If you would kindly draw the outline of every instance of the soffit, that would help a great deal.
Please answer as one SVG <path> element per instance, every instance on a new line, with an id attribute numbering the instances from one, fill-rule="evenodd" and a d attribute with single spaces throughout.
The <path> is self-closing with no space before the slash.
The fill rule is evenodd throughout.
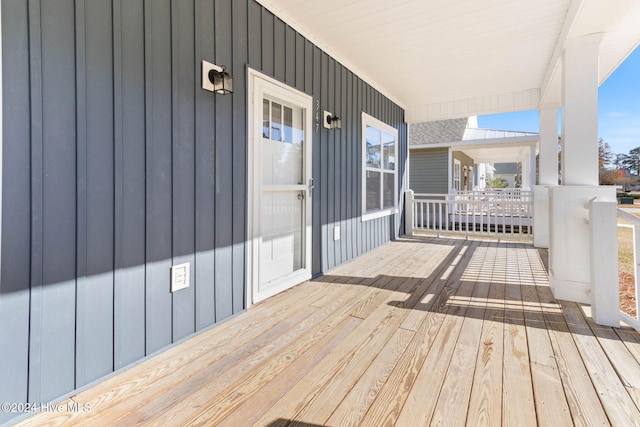
<path id="1" fill-rule="evenodd" d="M 640 39 L 640 2 L 633 0 L 455 0 L 447 1 L 425 0 L 325 0 L 318 2 L 295 0 L 258 0 L 267 8 L 386 95 L 406 109 L 408 122 L 414 122 L 539 107 L 540 102 L 559 103 L 560 55 L 565 39 L 597 32 L 605 32 L 601 47 L 600 69 L 603 81 L 632 50 Z"/>

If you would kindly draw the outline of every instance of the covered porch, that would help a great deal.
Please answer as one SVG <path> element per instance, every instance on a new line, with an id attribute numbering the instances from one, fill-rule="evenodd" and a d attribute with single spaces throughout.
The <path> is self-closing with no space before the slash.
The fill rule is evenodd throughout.
<path id="1" fill-rule="evenodd" d="M 619 329 L 595 325 L 582 305 L 553 299 L 549 286 L 545 251 L 526 244 L 406 237 L 387 244 L 325 274 L 253 306 L 249 310 L 146 361 L 77 394 L 23 423 L 27 425 L 131 425 L 135 424 L 168 425 L 386 425 L 411 426 L 432 424 L 461 425 L 640 425 L 640 335 L 626 326 Z"/>

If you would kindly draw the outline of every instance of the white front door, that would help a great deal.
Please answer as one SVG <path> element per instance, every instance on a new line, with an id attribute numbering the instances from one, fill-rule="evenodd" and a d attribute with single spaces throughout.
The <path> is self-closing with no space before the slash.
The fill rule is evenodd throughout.
<path id="1" fill-rule="evenodd" d="M 249 118 L 250 144 L 249 166 L 250 184 L 249 204 L 250 262 L 251 303 L 255 303 L 311 278 L 311 130 L 312 98 L 307 95 L 254 71 L 249 70 L 251 112 Z"/>

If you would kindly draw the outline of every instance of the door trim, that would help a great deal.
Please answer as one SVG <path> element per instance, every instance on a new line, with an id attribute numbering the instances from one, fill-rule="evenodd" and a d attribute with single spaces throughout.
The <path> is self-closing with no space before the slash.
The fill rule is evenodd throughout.
<path id="1" fill-rule="evenodd" d="M 254 103 L 256 87 L 264 84 L 272 86 L 276 92 L 285 91 L 297 102 L 301 102 L 308 105 L 304 120 L 305 124 L 308 154 L 305 158 L 305 168 L 308 176 L 312 177 L 312 113 L 313 97 L 264 74 L 250 67 L 247 67 L 247 184 L 247 219 L 246 272 L 246 308 L 279 292 L 279 289 L 275 289 L 272 294 L 263 294 L 256 298 L 257 282 L 260 278 L 259 274 L 260 260 L 258 254 L 261 236 L 260 229 L 256 224 L 260 214 L 256 209 L 256 199 L 261 191 L 257 180 L 261 178 L 261 158 L 256 158 L 254 151 L 257 137 L 262 134 L 258 131 L 257 120 L 262 119 L 255 116 L 255 108 Z M 300 283 L 311 278 L 312 260 L 312 213 L 311 192 L 307 192 L 305 243 L 305 272 L 298 271 L 298 274 L 293 274 L 291 278 Z M 281 93 L 276 93 L 276 97 L 282 98 Z"/>

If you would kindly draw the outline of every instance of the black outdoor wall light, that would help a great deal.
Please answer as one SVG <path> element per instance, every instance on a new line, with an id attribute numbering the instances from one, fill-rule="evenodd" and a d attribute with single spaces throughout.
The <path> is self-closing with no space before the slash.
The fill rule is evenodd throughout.
<path id="1" fill-rule="evenodd" d="M 209 91 L 219 94 L 224 95 L 233 93 L 233 78 L 226 70 L 226 66 L 219 66 L 203 60 L 202 63 L 202 88 Z"/>
<path id="2" fill-rule="evenodd" d="M 341 129 L 341 120 L 338 116 L 326 111 L 324 111 L 324 122 L 323 126 L 328 129 L 334 130 L 337 129 Z"/>

